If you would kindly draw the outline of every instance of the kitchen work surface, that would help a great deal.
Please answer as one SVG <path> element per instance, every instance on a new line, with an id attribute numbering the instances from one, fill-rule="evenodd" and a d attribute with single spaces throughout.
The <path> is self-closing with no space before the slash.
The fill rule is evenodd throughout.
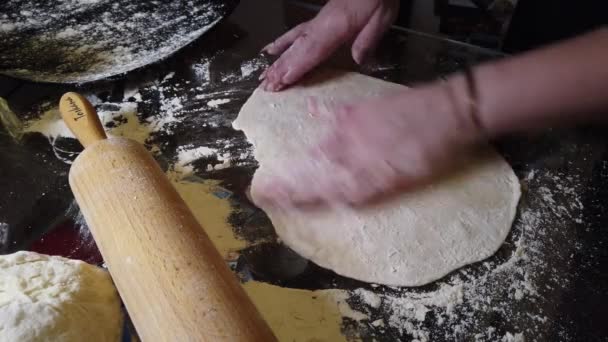
<path id="1" fill-rule="evenodd" d="M 608 233 L 605 228 L 608 221 L 608 141 L 601 127 L 546 131 L 509 137 L 496 143 L 497 148 L 513 168 L 523 188 L 512 231 L 496 254 L 485 260 L 462 268 L 428 285 L 413 288 L 381 286 L 342 277 L 297 255 L 279 241 L 267 216 L 247 199 L 246 190 L 258 165 L 243 133 L 231 127 L 240 109 L 258 85 L 257 77 L 271 61 L 257 51 L 291 25 L 311 15 L 306 10 L 278 1 L 242 1 L 233 13 L 200 39 L 163 61 L 112 80 L 77 86 L 26 83 L 7 78 L 0 80 L 0 97 L 4 97 L 25 128 L 0 131 L 0 245 L 2 253 L 27 250 L 79 259 L 98 265 L 104 264 L 67 186 L 67 170 L 82 149 L 61 121 L 57 108 L 59 97 L 66 91 L 75 90 L 86 95 L 95 106 L 109 134 L 128 137 L 144 144 L 153 154 L 227 262 L 242 281 L 246 291 L 281 341 L 323 340 L 328 341 L 605 341 L 608 331 L 604 318 L 608 315 Z M 411 86 L 418 82 L 442 77 L 466 66 L 502 56 L 468 45 L 394 28 L 380 45 L 378 58 L 358 68 L 349 60 L 346 48 L 328 63 L 331 67 L 357 71 L 370 76 Z M 4 109 L 1 122 L 8 121 L 9 113 Z"/>

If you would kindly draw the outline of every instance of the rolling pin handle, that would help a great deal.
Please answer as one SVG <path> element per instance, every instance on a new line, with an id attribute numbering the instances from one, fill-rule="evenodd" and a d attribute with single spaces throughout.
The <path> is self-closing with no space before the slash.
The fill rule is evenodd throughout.
<path id="1" fill-rule="evenodd" d="M 88 100 L 83 96 L 74 92 L 68 92 L 61 97 L 59 107 L 63 120 L 71 131 L 85 148 L 95 142 L 100 140 L 107 139 L 104 129 L 98 116 L 94 108 Z"/>

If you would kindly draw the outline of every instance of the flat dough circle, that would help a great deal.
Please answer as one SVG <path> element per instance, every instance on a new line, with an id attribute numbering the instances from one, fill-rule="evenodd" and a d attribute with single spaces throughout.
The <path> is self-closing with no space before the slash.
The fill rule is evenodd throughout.
<path id="1" fill-rule="evenodd" d="M 415 192 L 407 193 L 373 207 L 360 209 L 346 208 L 333 208 L 302 212 L 295 210 L 287 212 L 262 207 L 269 216 L 279 237 L 292 249 L 319 265 L 345 276 L 365 281 L 400 286 L 419 286 L 434 281 L 463 266 L 489 257 L 501 246 L 510 230 L 520 195 L 519 181 L 506 161 L 492 149 L 488 156 L 469 165 L 464 172 L 447 177 L 436 183 Z M 275 174 L 280 171 L 272 166 L 278 161 L 301 154 L 325 136 L 327 128 L 323 121 L 308 115 L 306 98 L 313 96 L 325 101 L 350 102 L 404 87 L 355 73 L 341 72 L 316 74 L 298 86 L 276 93 L 264 92 L 258 88 L 242 108 L 233 126 L 243 130 L 256 149 L 254 153 L 260 165 L 252 181 L 252 187 L 256 187 L 256 181 L 261 173 Z"/>
<path id="2" fill-rule="evenodd" d="M 23 251 L 7 255 L 0 255 L 0 340 L 10 342 L 52 341 L 57 342 L 116 342 L 120 340 L 123 319 L 120 307 L 120 299 L 108 273 L 104 270 L 81 261 Z"/>

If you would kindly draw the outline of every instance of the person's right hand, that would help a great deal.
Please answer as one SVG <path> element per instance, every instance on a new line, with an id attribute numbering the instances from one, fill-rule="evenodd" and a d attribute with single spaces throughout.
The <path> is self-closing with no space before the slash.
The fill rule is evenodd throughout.
<path id="1" fill-rule="evenodd" d="M 429 181 L 453 165 L 467 148 L 483 139 L 483 134 L 466 107 L 454 102 L 454 92 L 445 83 L 436 83 L 431 85 L 405 90 L 363 102 L 346 105 L 320 105 L 311 100 L 309 111 L 319 120 L 326 120 L 330 128 L 326 138 L 310 151 L 273 166 L 274 173 L 261 173 L 251 189 L 252 198 L 257 205 L 290 206 L 312 206 L 335 203 L 360 205 L 393 193 L 413 188 Z"/>
<path id="2" fill-rule="evenodd" d="M 281 55 L 262 75 L 263 81 L 261 87 L 267 91 L 278 91 L 295 82 L 328 57 L 344 43 L 355 38 L 351 51 L 354 61 L 361 64 L 375 47 L 382 36 L 396 18 L 399 6 L 399 0 L 330 0 L 312 20 L 302 23 L 281 36 L 261 50 L 272 55 Z"/>

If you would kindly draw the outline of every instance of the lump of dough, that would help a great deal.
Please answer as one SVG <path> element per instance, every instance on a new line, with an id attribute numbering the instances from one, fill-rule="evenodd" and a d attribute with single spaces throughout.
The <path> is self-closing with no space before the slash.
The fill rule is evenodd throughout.
<path id="1" fill-rule="evenodd" d="M 0 255 L 0 340 L 7 342 L 31 342 L 36 341 L 71 342 L 120 342 L 123 321 L 118 294 L 107 271 L 84 262 L 56 256 L 49 256 L 31 252 L 20 251 L 9 255 Z"/>
<path id="2" fill-rule="evenodd" d="M 276 208 L 263 208 L 270 218 L 279 237 L 292 249 L 321 266 L 348 277 L 370 282 L 401 286 L 420 286 L 436 280 L 465 265 L 483 260 L 495 253 L 508 235 L 515 215 L 520 193 L 519 181 L 506 161 L 491 148 L 488 156 L 470 163 L 466 169 L 417 191 L 403 194 L 374 207 L 362 208 L 327 208 L 314 211 L 280 210 Z M 260 174 L 267 173 L 269 177 L 282 171 L 273 167 L 279 160 L 303 154 L 326 136 L 328 129 L 326 121 L 309 115 L 306 102 L 308 97 L 315 97 L 322 102 L 346 103 L 405 88 L 399 85 L 350 72 L 331 72 L 314 75 L 298 85 L 277 93 L 257 89 L 242 108 L 233 126 L 242 130 L 255 147 L 254 154 L 260 165 L 252 181 L 253 188 Z"/>

